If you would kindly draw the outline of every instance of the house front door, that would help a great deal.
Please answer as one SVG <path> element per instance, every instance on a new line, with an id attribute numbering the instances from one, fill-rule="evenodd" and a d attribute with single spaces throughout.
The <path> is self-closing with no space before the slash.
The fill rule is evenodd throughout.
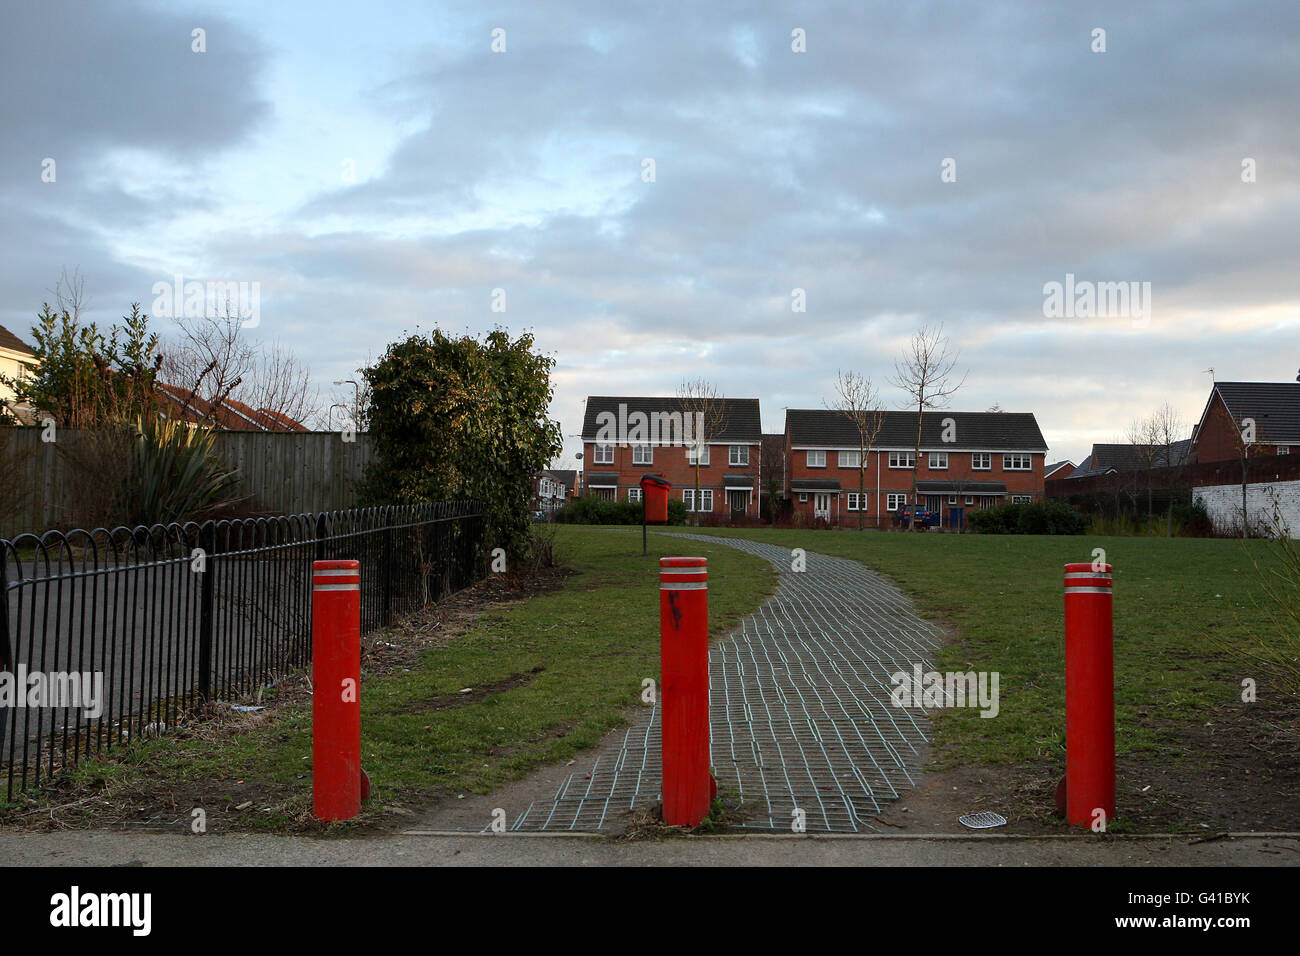
<path id="1" fill-rule="evenodd" d="M 733 519 L 745 516 L 746 506 L 747 492 L 743 490 L 732 490 L 728 492 L 731 516 Z"/>
<path id="2" fill-rule="evenodd" d="M 831 495 L 826 493 L 818 493 L 814 495 L 814 517 L 819 518 L 830 519 Z"/>

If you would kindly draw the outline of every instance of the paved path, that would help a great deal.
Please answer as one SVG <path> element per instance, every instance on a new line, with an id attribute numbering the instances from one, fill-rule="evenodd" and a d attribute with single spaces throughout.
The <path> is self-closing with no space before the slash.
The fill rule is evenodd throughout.
<path id="1" fill-rule="evenodd" d="M 983 835 L 963 839 L 750 835 L 628 842 L 597 837 L 521 835 L 399 836 L 357 839 L 323 839 L 248 833 L 191 835 L 110 831 L 20 832 L 0 830 L 0 866 L 391 866 L 887 866 L 1297 866 L 1300 862 L 1300 842 L 1295 835 L 1219 839 L 1209 842 L 1169 837 L 1148 838 L 1075 835 L 1059 838 L 1011 838 Z"/>
<path id="2" fill-rule="evenodd" d="M 903 593 L 858 562 L 809 553 L 804 571 L 793 571 L 790 549 L 739 539 L 674 533 L 675 537 L 731 546 L 770 561 L 780 574 L 776 593 L 729 636 L 710 649 L 711 745 L 720 790 L 741 801 L 744 829 L 789 832 L 800 809 L 809 833 L 855 833 L 877 830 L 871 819 L 913 784 L 930 723 L 921 711 L 892 705 L 890 675 L 923 664 L 940 641 L 936 628 L 917 617 Z M 601 755 L 589 776 L 568 778 L 551 801 L 532 805 L 512 821 L 513 830 L 598 831 L 613 828 L 630 813 L 657 803 L 661 794 L 658 710 L 649 708 L 615 747 Z"/>

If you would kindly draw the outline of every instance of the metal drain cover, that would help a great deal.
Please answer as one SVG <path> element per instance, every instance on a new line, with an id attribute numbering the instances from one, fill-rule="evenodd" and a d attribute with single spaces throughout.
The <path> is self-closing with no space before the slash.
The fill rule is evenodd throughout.
<path id="1" fill-rule="evenodd" d="M 983 829 L 1003 826 L 1008 822 L 1002 815 L 993 812 L 985 811 L 959 817 L 959 822 L 970 829 Z"/>

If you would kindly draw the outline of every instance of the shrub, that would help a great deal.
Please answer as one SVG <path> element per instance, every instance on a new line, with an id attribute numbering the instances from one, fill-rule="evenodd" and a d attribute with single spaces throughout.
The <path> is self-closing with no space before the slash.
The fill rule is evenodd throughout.
<path id="1" fill-rule="evenodd" d="M 1028 534 L 1069 535 L 1082 534 L 1088 526 L 1088 519 L 1061 502 L 1052 500 L 1038 502 L 1011 504 L 969 513 L 965 518 L 971 529 L 978 533 L 991 534 Z"/>
<path id="2" fill-rule="evenodd" d="M 621 499 L 604 499 L 589 493 L 568 503 L 554 514 L 554 521 L 562 523 L 605 525 L 640 525 L 642 520 L 642 503 Z M 668 504 L 668 525 L 685 525 L 687 513 L 683 502 L 670 498 Z"/>

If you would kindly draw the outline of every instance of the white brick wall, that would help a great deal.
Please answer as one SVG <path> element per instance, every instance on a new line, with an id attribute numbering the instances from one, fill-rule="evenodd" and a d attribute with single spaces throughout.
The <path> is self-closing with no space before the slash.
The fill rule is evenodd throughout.
<path id="1" fill-rule="evenodd" d="M 1300 480 L 1249 484 L 1247 488 L 1246 507 L 1249 522 L 1253 528 L 1272 528 L 1276 517 L 1290 538 L 1300 538 Z M 1196 487 L 1192 489 L 1193 500 L 1203 502 L 1211 519 L 1219 529 L 1239 531 L 1241 526 L 1242 498 L 1240 484 Z"/>

